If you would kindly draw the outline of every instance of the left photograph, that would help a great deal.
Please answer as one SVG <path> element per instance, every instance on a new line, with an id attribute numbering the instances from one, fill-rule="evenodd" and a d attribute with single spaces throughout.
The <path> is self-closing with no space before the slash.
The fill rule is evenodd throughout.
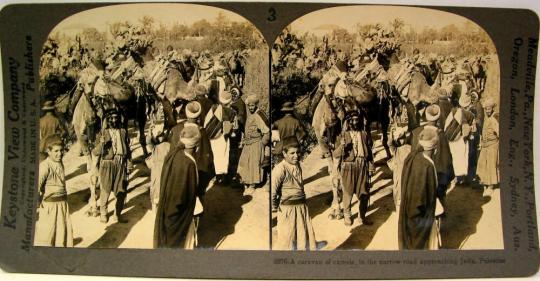
<path id="1" fill-rule="evenodd" d="M 39 127 L 39 200 L 33 246 L 97 248 L 162 248 L 234 250 L 268 250 L 270 243 L 268 218 L 270 214 L 269 198 L 270 130 L 268 114 L 269 72 L 268 46 L 260 32 L 242 16 L 220 8 L 187 4 L 129 4 L 102 7 L 81 12 L 63 20 L 50 33 L 42 49 L 39 77 L 41 112 Z"/>

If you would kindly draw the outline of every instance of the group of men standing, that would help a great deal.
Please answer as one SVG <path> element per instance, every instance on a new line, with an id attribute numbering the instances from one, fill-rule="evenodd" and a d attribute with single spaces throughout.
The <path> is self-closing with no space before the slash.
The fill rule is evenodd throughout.
<path id="1" fill-rule="evenodd" d="M 494 111 L 496 104 L 493 98 L 479 96 L 484 92 L 463 87 L 460 95 L 455 95 L 443 88 L 437 90 L 438 99 L 413 103 L 405 97 L 400 97 L 396 115 L 392 118 L 388 144 L 393 148 L 391 158 L 387 163 L 393 173 L 393 193 L 395 208 L 398 213 L 398 243 L 400 249 L 438 249 L 442 244 L 440 233 L 441 218 L 446 216 L 451 210 L 446 201 L 446 194 L 455 187 L 480 185 L 484 187 L 484 196 L 490 196 L 499 182 L 499 131 L 498 114 Z M 375 168 L 371 137 L 365 112 L 357 108 L 344 106 L 340 111 L 342 121 L 337 132 L 327 133 L 319 141 L 324 158 L 328 158 L 329 171 L 332 181 L 333 200 L 329 219 L 343 219 L 345 226 L 352 226 L 351 203 L 352 198 L 355 194 L 359 202 L 358 219 L 360 224 L 367 226 L 374 224 L 367 216 L 369 200 L 370 178 Z M 277 212 L 277 249 L 313 250 L 317 249 L 313 229 L 307 208 L 300 164 L 297 160 L 305 130 L 300 121 L 291 114 L 287 114 L 274 125 L 280 139 L 275 149 L 282 149 L 283 159 L 272 171 L 273 212 Z M 338 93 L 336 82 L 339 78 L 321 80 L 324 96 L 320 103 L 331 102 L 324 99 Z M 292 106 L 291 102 L 285 102 L 282 110 L 287 112 Z M 313 121 L 313 129 L 317 128 L 317 122 L 328 122 L 324 118 Z M 297 210 L 291 211 L 291 205 L 296 206 Z"/>
<path id="2" fill-rule="evenodd" d="M 260 95 L 251 93 L 242 95 L 241 89 L 237 87 L 219 62 L 209 64 L 206 76 L 193 79 L 185 90 L 190 99 L 163 103 L 171 106 L 172 117 L 152 120 L 148 130 L 149 134 L 147 140 L 152 152 L 145 162 L 150 169 L 150 202 L 156 216 L 154 236 L 154 247 L 193 248 L 197 246 L 197 231 L 198 219 L 204 210 L 206 190 L 212 186 L 217 188 L 241 184 L 244 188 L 244 195 L 251 195 L 266 178 L 266 167 L 269 163 L 269 153 L 270 129 L 267 116 L 259 107 Z M 101 128 L 88 148 L 88 166 L 92 188 L 88 215 L 98 217 L 102 223 L 109 223 L 108 200 L 111 193 L 115 196 L 113 222 L 124 223 L 128 221 L 122 213 L 128 189 L 129 175 L 129 163 L 132 159 L 131 146 L 124 115 L 116 106 L 103 110 Z M 46 101 L 43 107 L 44 115 L 40 121 L 40 152 L 42 160 L 46 160 L 50 145 L 46 142 L 53 135 L 60 139 L 63 151 L 66 144 L 67 126 L 56 116 L 54 102 Z M 81 79 L 82 92 L 81 99 L 91 97 L 94 86 L 84 87 L 84 80 L 95 83 L 97 79 Z M 67 198 L 65 175 L 61 175 L 64 193 L 63 200 Z M 61 221 L 49 222 L 54 229 Z M 46 190 L 45 177 L 40 187 Z M 49 246 L 65 246 L 73 243 L 58 245 L 54 244 Z M 59 160 L 63 168 L 62 153 Z M 45 221 L 42 215 L 41 222 Z"/>

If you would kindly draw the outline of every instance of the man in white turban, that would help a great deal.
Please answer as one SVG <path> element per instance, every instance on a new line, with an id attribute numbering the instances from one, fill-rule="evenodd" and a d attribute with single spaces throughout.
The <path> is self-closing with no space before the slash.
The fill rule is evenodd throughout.
<path id="1" fill-rule="evenodd" d="M 240 176 L 241 181 L 245 186 L 245 190 L 246 194 L 252 194 L 256 185 L 262 182 L 263 178 L 263 169 L 262 165 L 265 157 L 265 148 L 268 144 L 270 139 L 270 130 L 268 124 L 268 119 L 264 113 L 258 109 L 259 99 L 258 95 L 251 95 L 246 98 L 247 106 L 249 111 L 245 126 L 244 136 L 242 140 L 243 147 L 239 162 L 237 171 Z"/>

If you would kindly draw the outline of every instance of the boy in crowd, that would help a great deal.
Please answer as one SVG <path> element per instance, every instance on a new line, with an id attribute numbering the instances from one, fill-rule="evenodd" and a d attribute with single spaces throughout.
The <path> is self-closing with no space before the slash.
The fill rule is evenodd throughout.
<path id="1" fill-rule="evenodd" d="M 40 202 L 39 203 L 39 218 L 36 224 L 35 245 L 38 246 L 61 247 L 73 247 L 73 236 L 69 208 L 67 201 L 67 192 L 66 188 L 64 166 L 62 160 L 64 148 L 60 136 L 56 135 L 52 135 L 45 139 L 47 158 L 39 164 L 39 181 L 38 185 Z"/>
<path id="2" fill-rule="evenodd" d="M 302 170 L 299 163 L 300 151 L 300 146 L 296 137 L 292 136 L 283 140 L 283 152 L 284 160 L 277 164 L 272 171 L 271 186 L 274 212 L 277 212 L 277 231 L 278 235 L 276 249 L 279 250 L 316 250 L 316 244 L 315 235 L 306 203 L 306 198 L 302 175 Z"/>

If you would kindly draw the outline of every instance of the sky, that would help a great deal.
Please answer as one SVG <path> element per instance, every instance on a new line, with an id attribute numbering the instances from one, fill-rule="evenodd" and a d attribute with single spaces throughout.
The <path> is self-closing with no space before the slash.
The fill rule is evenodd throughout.
<path id="1" fill-rule="evenodd" d="M 387 6 L 349 6 L 329 8 L 313 12 L 302 17 L 294 21 L 291 25 L 292 32 L 301 32 L 312 31 L 323 25 L 336 25 L 353 32 L 353 26 L 358 23 L 363 24 L 372 24 L 376 23 L 387 24 L 395 18 L 399 18 L 403 19 L 406 25 L 410 25 L 414 29 L 421 30 L 427 27 L 439 28 L 450 24 L 454 24 L 460 26 L 469 20 L 463 17 L 450 13 L 430 9 L 411 7 Z"/>
<path id="2" fill-rule="evenodd" d="M 224 13 L 229 20 L 244 22 L 247 20 L 239 15 L 223 9 L 201 5 L 185 4 L 123 4 L 97 8 L 85 11 L 71 16 L 65 19 L 56 26 L 51 33 L 59 31 L 68 34 L 74 34 L 80 32 L 83 28 L 92 27 L 104 32 L 107 28 L 107 23 L 111 23 L 121 21 L 128 21 L 133 23 L 137 23 L 139 19 L 146 15 L 153 17 L 158 27 L 160 22 L 168 26 L 176 22 L 181 23 L 190 24 L 201 19 L 205 19 L 211 22 L 215 19 L 219 12 Z"/>

